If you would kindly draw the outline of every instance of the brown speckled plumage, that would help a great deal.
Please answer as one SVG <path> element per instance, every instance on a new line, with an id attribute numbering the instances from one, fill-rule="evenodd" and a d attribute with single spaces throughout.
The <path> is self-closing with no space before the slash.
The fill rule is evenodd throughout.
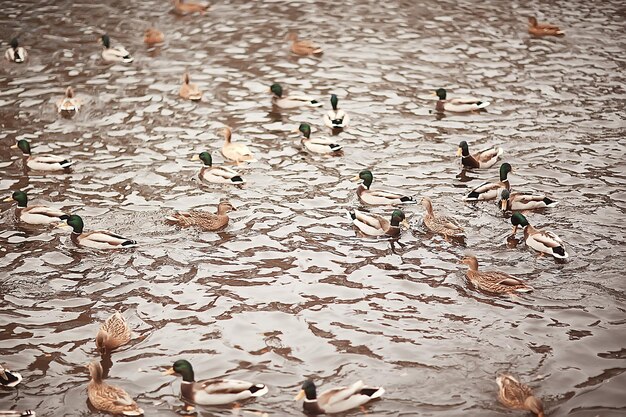
<path id="1" fill-rule="evenodd" d="M 205 211 L 199 211 L 195 210 L 183 212 L 177 212 L 167 218 L 168 222 L 184 227 L 197 227 L 207 231 L 217 231 L 223 229 L 228 225 L 229 219 L 227 213 L 236 209 L 227 201 L 223 201 L 219 203 L 217 210 L 217 214 L 210 213 Z"/>

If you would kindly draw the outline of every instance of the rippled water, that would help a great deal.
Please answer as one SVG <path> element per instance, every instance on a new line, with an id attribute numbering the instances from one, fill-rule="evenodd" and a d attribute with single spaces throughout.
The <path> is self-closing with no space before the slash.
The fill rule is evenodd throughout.
<path id="1" fill-rule="evenodd" d="M 177 415 L 179 382 L 159 374 L 177 358 L 190 359 L 199 379 L 222 375 L 269 384 L 271 393 L 243 407 L 276 415 L 299 415 L 301 404 L 291 401 L 303 379 L 313 375 L 321 388 L 363 380 L 386 386 L 386 397 L 368 407 L 371 416 L 526 415 L 504 409 L 496 400 L 495 373 L 506 370 L 530 383 L 552 416 L 618 416 L 626 412 L 626 354 L 623 214 L 626 206 L 624 91 L 624 9 L 619 1 L 603 2 L 601 7 L 580 1 L 545 4 L 491 1 L 349 2 L 219 2 L 204 16 L 176 16 L 167 1 L 95 2 L 3 2 L 0 17 L 0 38 L 6 42 L 16 34 L 31 53 L 27 65 L 3 64 L 0 76 L 0 191 L 5 197 L 17 189 L 27 190 L 32 203 L 45 202 L 83 216 L 87 229 L 106 228 L 140 241 L 139 248 L 106 253 L 74 247 L 66 230 L 16 224 L 13 203 L 0 203 L 1 361 L 25 376 L 18 390 L 0 390 L 0 408 L 34 408 L 43 416 L 97 414 L 88 407 L 86 363 L 97 357 L 94 340 L 100 322 L 117 309 L 123 312 L 137 334 L 130 345 L 113 354 L 108 382 L 123 386 L 150 415 Z M 559 264 L 522 246 L 506 247 L 511 225 L 492 204 L 464 205 L 461 196 L 479 181 L 497 177 L 497 169 L 461 175 L 455 147 L 464 138 L 475 151 L 484 145 L 501 144 L 515 171 L 510 177 L 514 189 L 542 190 L 561 202 L 556 209 L 527 215 L 532 224 L 550 227 L 566 241 L 571 260 Z M 392 252 L 389 242 L 358 239 L 344 211 L 358 204 L 350 178 L 364 168 L 372 168 L 375 186 L 399 187 L 432 198 L 436 209 L 455 215 L 470 233 L 464 246 L 424 232 L 420 225 L 421 206 L 406 209 L 412 226 Z M 314 136 L 326 135 L 320 109 L 274 111 L 266 90 L 272 82 L 322 98 L 327 109 L 330 92 L 352 116 L 353 125 L 336 139 L 344 145 L 344 156 L 327 158 L 304 154 L 291 131 L 305 120 L 314 126 Z M 232 125 L 235 140 L 250 144 L 260 161 L 240 169 L 249 182 L 243 188 L 199 186 L 194 177 L 200 167 L 189 158 L 206 149 L 222 164 L 220 126 Z M 459 261 L 468 251 L 478 256 L 483 268 L 504 270 L 530 281 L 537 291 L 517 299 L 491 297 L 468 287 Z M 162 221 L 174 209 L 214 209 L 221 198 L 228 198 L 237 208 L 226 231 L 214 233 L 178 229 Z M 21 157 L 8 147 L 23 137 L 31 141 L 34 153 L 62 153 L 77 161 L 69 174 L 26 171 Z M 471 94 L 492 101 L 487 113 L 435 116 L 431 90 L 445 86 L 451 95 Z M 102 63 L 97 38 L 105 31 L 135 55 L 135 63 L 125 66 Z M 290 29 L 326 48 L 321 59 L 291 56 L 284 38 Z M 526 34 L 527 15 L 563 26 L 564 38 L 533 39 Z M 54 105 L 70 83 L 84 105 L 72 120 L 58 116 Z M 176 94 L 185 68 L 205 93 L 201 103 L 182 102 Z M 149 50 L 142 43 L 143 30 L 153 23 L 166 33 L 166 44 Z M 228 407 L 199 409 L 203 416 L 232 415 Z"/>

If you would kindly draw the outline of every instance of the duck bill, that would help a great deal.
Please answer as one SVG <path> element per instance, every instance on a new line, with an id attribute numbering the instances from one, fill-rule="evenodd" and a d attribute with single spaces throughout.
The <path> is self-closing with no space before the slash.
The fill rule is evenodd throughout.
<path id="1" fill-rule="evenodd" d="M 405 219 L 400 223 L 408 229 L 410 227 L 409 224 L 408 220 L 406 219 Z"/>
<path id="2" fill-rule="evenodd" d="M 431 96 L 437 96 L 437 94 L 434 90 L 432 93 L 431 91 Z"/>
<path id="3" fill-rule="evenodd" d="M 457 156 L 460 156 L 458 157 L 462 156 L 462 149 L 459 147 L 457 150 Z"/>
<path id="4" fill-rule="evenodd" d="M 175 373 L 174 369 L 173 368 L 173 367 L 170 368 L 165 371 L 161 373 L 164 375 L 174 375 Z"/>
<path id="5" fill-rule="evenodd" d="M 305 392 L 304 390 L 300 390 L 299 392 L 294 398 L 295 401 L 298 401 L 304 398 L 305 396 Z"/>
<path id="6" fill-rule="evenodd" d="M 4 202 L 9 202 L 13 201 L 13 198 L 10 196 L 2 200 Z"/>
<path id="7" fill-rule="evenodd" d="M 515 226 L 514 226 L 512 231 L 512 235 L 515 235 L 518 227 L 517 225 Z"/>
<path id="8" fill-rule="evenodd" d="M 71 228 L 71 226 L 70 226 L 66 223 L 64 222 L 62 222 L 57 224 L 56 223 L 55 228 Z"/>
<path id="9" fill-rule="evenodd" d="M 14 149 L 18 149 L 18 145 L 16 144 L 13 145 L 9 148 Z"/>
<path id="10" fill-rule="evenodd" d="M 191 159 L 191 161 L 199 161 L 200 159 L 199 154 L 194 154 L 194 155 Z"/>
<path id="11" fill-rule="evenodd" d="M 351 178 L 352 183 L 353 182 L 358 182 L 362 179 L 358 176 L 360 175 L 357 175 Z"/>
<path id="12" fill-rule="evenodd" d="M 507 206 L 508 200 L 501 200 L 501 209 L 502 211 L 506 211 L 507 210 Z"/>

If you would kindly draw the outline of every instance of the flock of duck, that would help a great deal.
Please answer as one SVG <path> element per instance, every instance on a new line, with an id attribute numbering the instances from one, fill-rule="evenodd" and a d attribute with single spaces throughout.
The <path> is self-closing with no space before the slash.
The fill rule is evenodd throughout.
<path id="1" fill-rule="evenodd" d="M 526 244 L 540 253 L 564 260 L 568 255 L 560 238 L 554 232 L 534 228 L 520 212 L 553 207 L 558 203 L 540 193 L 512 192 L 508 176 L 513 171 L 510 163 L 502 163 L 499 168 L 499 181 L 486 182 L 472 189 L 465 197 L 466 202 L 496 201 L 503 212 L 513 212 L 511 219 L 514 236 L 518 227 L 523 227 Z M 401 226 L 410 227 L 401 206 L 418 203 L 415 197 L 401 192 L 372 187 L 374 175 L 370 170 L 363 170 L 353 179 L 360 183 L 356 189 L 358 200 L 366 206 L 395 206 L 388 219 L 364 210 L 353 210 L 349 212 L 352 223 L 360 235 L 398 240 L 402 232 Z M 85 232 L 82 217 L 42 205 L 29 205 L 27 194 L 17 189 L 7 201 L 17 201 L 15 216 L 19 221 L 30 224 L 68 226 L 72 228 L 71 239 L 74 244 L 100 250 L 133 247 L 138 242 L 106 230 Z M 269 393 L 265 384 L 237 380 L 215 379 L 196 381 L 192 365 L 187 360 L 178 360 L 163 374 L 182 376 L 181 397 L 187 404 L 210 405 L 228 404 Z M 350 386 L 332 389 L 318 395 L 313 381 L 307 379 L 296 399 L 304 399 L 304 412 L 315 414 L 343 412 L 360 406 L 385 394 L 383 387 L 370 387 L 359 381 Z M 91 378 L 87 390 L 90 403 L 98 410 L 131 416 L 142 415 L 143 411 L 125 390 L 103 382 L 104 372 L 100 362 L 94 361 L 88 365 Z M 478 270 L 478 259 L 470 256 L 460 262 L 468 266 L 467 278 L 477 289 L 494 294 L 510 294 L 533 291 L 532 287 L 517 278 L 501 272 Z M 529 410 L 543 417 L 543 405 L 527 386 L 508 374 L 501 374 L 496 378 L 500 401 L 508 407 Z M 229 224 L 228 212 L 236 209 L 226 200 L 219 202 L 216 214 L 200 211 L 178 211 L 166 217 L 165 221 L 183 227 L 196 227 L 210 231 L 221 230 Z M 130 341 L 132 333 L 124 317 L 117 311 L 103 323 L 96 337 L 96 348 L 104 357 Z M 203 164 L 197 176 L 202 183 L 241 185 L 245 183 L 244 176 L 230 167 L 213 165 L 211 153 L 207 151 L 193 156 Z M 432 232 L 440 234 L 446 239 L 463 239 L 466 231 L 452 218 L 436 213 L 431 200 L 425 197 L 420 200 L 425 210 L 423 225 Z M 22 138 L 12 147 L 21 150 L 26 168 L 35 171 L 63 171 L 71 168 L 73 161 L 56 155 L 33 155 L 29 142 Z M 471 155 L 467 141 L 461 141 L 457 153 L 466 169 L 489 169 L 496 166 L 504 151 L 497 146 Z M 491 103 L 473 98 L 448 98 L 446 90 L 440 87 L 434 94 L 439 98 L 434 109 L 439 112 L 467 113 L 480 111 Z M 277 109 L 291 109 L 323 106 L 319 101 L 304 95 L 290 95 L 276 82 L 268 88 L 272 95 L 271 104 Z M 329 139 L 311 137 L 311 126 L 303 122 L 298 128 L 303 149 L 313 154 L 340 155 L 343 147 Z M 238 165 L 257 161 L 250 149 L 242 143 L 232 141 L 232 130 L 228 127 L 223 129 L 224 142 L 221 152 L 226 159 Z M 331 107 L 322 117 L 322 122 L 337 135 L 350 124 L 349 115 L 338 106 L 338 97 L 333 94 L 330 99 Z M 111 38 L 107 34 L 101 36 L 103 61 L 133 63 L 133 56 L 122 46 L 111 46 Z M 302 56 L 323 54 L 323 49 L 312 41 L 298 39 L 295 34 L 289 34 L 291 52 Z M 72 87 L 68 87 L 64 97 L 57 102 L 58 112 L 68 116 L 80 110 L 81 104 L 74 94 Z M 185 100 L 200 100 L 203 94 L 198 87 L 190 82 L 189 74 L 185 72 L 179 94 Z M 15 63 L 25 62 L 29 53 L 14 38 L 5 54 L 6 59 Z M 539 24 L 533 16 L 529 20 L 529 34 L 559 36 L 563 34 L 556 26 Z M 209 6 L 178 0 L 173 0 L 175 10 L 181 14 L 204 13 Z M 17 386 L 22 380 L 21 375 L 0 366 L 0 385 L 8 388 Z M 153 27 L 146 30 L 144 40 L 148 44 L 164 42 L 164 34 Z M 1 415 L 34 416 L 35 411 L 27 411 Z"/>

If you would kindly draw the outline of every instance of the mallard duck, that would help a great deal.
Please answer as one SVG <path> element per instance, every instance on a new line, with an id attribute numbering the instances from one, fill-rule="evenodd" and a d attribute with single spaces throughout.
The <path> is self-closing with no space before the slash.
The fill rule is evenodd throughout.
<path id="1" fill-rule="evenodd" d="M 272 104 L 278 108 L 287 109 L 295 108 L 305 106 L 319 107 L 323 105 L 320 102 L 307 96 L 287 95 L 283 96 L 284 92 L 281 85 L 277 83 L 271 84 L 270 90 L 273 94 L 272 100 Z"/>
<path id="2" fill-rule="evenodd" d="M 65 93 L 65 97 L 61 99 L 57 103 L 57 107 L 58 113 L 67 112 L 78 112 L 80 108 L 80 100 L 74 97 L 74 91 L 72 87 L 68 86 Z"/>
<path id="3" fill-rule="evenodd" d="M 188 72 L 185 72 L 183 79 L 183 83 L 180 88 L 179 95 L 181 98 L 193 101 L 199 101 L 202 97 L 202 93 L 197 85 L 190 83 L 190 80 Z"/>
<path id="4" fill-rule="evenodd" d="M 299 125 L 298 131 L 302 133 L 301 142 L 305 149 L 312 153 L 321 154 L 329 154 L 337 152 L 342 149 L 342 145 L 336 144 L 328 139 L 318 139 L 320 138 L 312 139 L 310 137 L 311 131 L 310 124 L 303 123 Z"/>
<path id="5" fill-rule="evenodd" d="M 183 379 L 181 386 L 181 397 L 185 400 L 192 403 L 200 405 L 221 405 L 243 400 L 253 397 L 260 397 L 268 392 L 268 388 L 263 384 L 257 384 L 245 381 L 224 379 L 215 379 L 195 381 L 192 365 L 186 360 L 177 360 L 172 367 L 165 371 L 163 375 L 180 375 Z"/>
<path id="6" fill-rule="evenodd" d="M 491 103 L 468 97 L 464 98 L 446 99 L 447 93 L 445 89 L 439 88 L 432 94 L 437 96 L 439 99 L 436 105 L 436 111 L 441 112 L 447 111 L 450 112 L 457 112 L 461 113 L 475 111 L 486 107 Z"/>
<path id="7" fill-rule="evenodd" d="M 455 220 L 446 216 L 435 215 L 433 209 L 431 200 L 427 197 L 422 197 L 422 204 L 426 212 L 423 222 L 426 227 L 433 232 L 441 234 L 445 237 L 463 237 L 465 232 L 463 228 L 457 224 Z"/>
<path id="8" fill-rule="evenodd" d="M 163 32 L 162 32 L 154 27 L 150 27 L 144 31 L 144 36 L 143 40 L 145 44 L 151 45 L 161 43 L 163 43 L 165 38 Z"/>
<path id="9" fill-rule="evenodd" d="M 113 350 L 129 342 L 131 338 L 131 331 L 124 317 L 118 312 L 114 312 L 101 326 L 96 337 L 96 345 L 98 350 L 103 354 L 108 354 Z"/>
<path id="10" fill-rule="evenodd" d="M 512 193 L 508 190 L 504 188 L 498 189 L 498 201 L 502 211 L 517 211 L 538 209 L 555 207 L 558 203 L 558 201 L 554 201 L 542 194 L 535 194 L 514 192 Z"/>
<path id="11" fill-rule="evenodd" d="M 36 412 L 31 410 L 18 411 L 16 410 L 10 410 L 4 411 L 0 411 L 0 417 L 36 417 Z"/>
<path id="12" fill-rule="evenodd" d="M 198 13 L 203 14 L 209 9 L 210 5 L 208 4 L 204 4 L 193 2 L 184 2 L 181 0 L 172 0 L 173 5 L 176 12 L 180 14 L 194 13 Z"/>
<path id="13" fill-rule="evenodd" d="M 221 201 L 218 205 L 216 214 L 203 211 L 198 211 L 194 210 L 186 212 L 183 211 L 177 212 L 166 218 L 168 222 L 184 227 L 189 227 L 191 226 L 198 227 L 206 231 L 217 231 L 223 229 L 228 225 L 229 219 L 227 213 L 231 211 L 236 211 L 236 208 L 232 206 L 230 202 L 226 201 Z"/>
<path id="14" fill-rule="evenodd" d="M 93 407 L 99 410 L 115 414 L 120 414 L 128 416 L 142 416 L 144 412 L 128 394 L 125 390 L 119 387 L 107 384 L 103 380 L 103 369 L 99 362 L 94 361 L 89 364 L 89 368 L 91 379 L 87 388 L 88 397 Z"/>
<path id="15" fill-rule="evenodd" d="M 512 235 L 515 236 L 518 226 L 524 227 L 524 237 L 526 245 L 541 253 L 547 253 L 559 259 L 565 259 L 569 256 L 564 247 L 562 241 L 555 233 L 534 228 L 521 213 L 514 213 L 511 218 L 511 222 L 514 226 Z"/>
<path id="16" fill-rule="evenodd" d="M 401 232 L 400 222 L 408 228 L 409 226 L 404 213 L 400 210 L 397 209 L 392 212 L 390 220 L 387 220 L 380 216 L 360 211 L 355 209 L 351 212 L 349 214 L 353 223 L 363 235 L 372 237 L 385 235 L 394 238 L 399 237 Z"/>
<path id="17" fill-rule="evenodd" d="M 297 34 L 292 32 L 293 33 L 289 33 L 286 39 L 292 42 L 290 49 L 293 53 L 301 56 L 305 56 L 319 54 L 323 53 L 323 51 L 318 45 L 313 42 L 309 40 L 298 40 Z"/>
<path id="18" fill-rule="evenodd" d="M 475 168 L 486 169 L 492 167 L 503 153 L 503 149 L 499 147 L 495 147 L 487 149 L 473 155 L 470 154 L 468 145 L 466 141 L 461 141 L 456 155 L 461 157 L 462 166 L 469 168 Z"/>
<path id="19" fill-rule="evenodd" d="M 7 387 L 14 387 L 18 385 L 23 379 L 20 373 L 14 372 L 4 368 L 1 364 L 0 366 L 0 385 Z"/>
<path id="20" fill-rule="evenodd" d="M 110 41 L 110 37 L 106 34 L 101 36 L 101 42 L 104 48 L 102 51 L 102 57 L 105 61 L 114 62 L 131 63 L 134 59 L 130 54 L 123 46 L 119 45 L 111 48 Z"/>
<path id="21" fill-rule="evenodd" d="M 478 262 L 475 256 L 470 256 L 463 259 L 460 263 L 468 265 L 469 268 L 466 274 L 468 279 L 474 286 L 483 291 L 496 294 L 526 293 L 533 291 L 533 288 L 522 281 L 512 276 L 505 273 L 493 271 L 481 272 L 478 271 Z"/>
<path id="22" fill-rule="evenodd" d="M 231 184 L 237 184 L 237 185 L 245 183 L 245 180 L 235 171 L 225 166 L 217 167 L 212 167 L 212 158 L 210 152 L 203 152 L 193 156 L 192 160 L 196 161 L 200 159 L 203 163 L 203 166 L 200 171 L 198 176 L 200 180 L 206 183 Z"/>
<path id="23" fill-rule="evenodd" d="M 13 38 L 10 43 L 10 47 L 5 53 L 5 58 L 10 61 L 16 63 L 23 63 L 26 59 L 28 54 L 24 48 L 19 46 L 18 38 Z"/>
<path id="24" fill-rule="evenodd" d="M 496 382 L 499 388 L 498 396 L 501 403 L 507 407 L 514 409 L 518 409 L 531 411 L 539 417 L 544 417 L 544 413 L 542 401 L 533 395 L 532 390 L 526 385 L 521 383 L 511 375 L 507 374 L 503 374 L 496 377 Z"/>
<path id="25" fill-rule="evenodd" d="M 257 162 L 252 153 L 246 145 L 241 143 L 235 143 L 231 142 L 232 133 L 232 129 L 230 127 L 226 127 L 222 130 L 224 137 L 224 143 L 222 147 L 221 151 L 224 157 L 233 161 L 237 163 L 244 162 Z"/>
<path id="26" fill-rule="evenodd" d="M 535 17 L 528 17 L 528 32 L 533 35 L 538 36 L 563 36 L 564 32 L 557 26 L 549 24 L 539 24 Z"/>
<path id="27" fill-rule="evenodd" d="M 385 392 L 384 388 L 380 387 L 366 387 L 362 381 L 358 381 L 349 387 L 341 387 L 328 390 L 322 393 L 318 397 L 315 384 L 310 380 L 306 380 L 303 384 L 300 392 L 295 398 L 296 402 L 304 397 L 303 410 L 308 414 L 340 413 L 363 405 L 371 400 L 381 397 Z"/>
<path id="28" fill-rule="evenodd" d="M 59 156 L 49 155 L 32 156 L 29 141 L 22 139 L 10 148 L 16 149 L 20 149 L 25 157 L 27 157 L 26 162 L 27 167 L 34 170 L 47 171 L 56 171 L 63 170 L 70 167 L 74 162 Z"/>
<path id="29" fill-rule="evenodd" d="M 497 198 L 499 189 L 506 189 L 510 191 L 510 184 L 508 178 L 508 174 L 512 172 L 512 166 L 508 163 L 503 163 L 500 167 L 499 176 L 501 181 L 492 183 L 488 182 L 484 182 L 475 188 L 465 197 L 465 201 L 482 201 L 493 200 Z"/>
<path id="30" fill-rule="evenodd" d="M 18 203 L 15 212 L 15 216 L 22 222 L 35 225 L 48 224 L 55 224 L 64 221 L 70 217 L 60 210 L 41 205 L 27 206 L 28 199 L 26 193 L 22 191 L 15 191 L 12 196 L 4 200 L 6 202 L 13 200 Z"/>
<path id="31" fill-rule="evenodd" d="M 332 94 L 330 99 L 332 110 L 330 110 L 323 116 L 324 124 L 328 127 L 334 129 L 341 129 L 347 127 L 349 122 L 349 115 L 342 110 L 337 108 L 338 102 L 338 98 L 336 94 Z"/>
<path id="32" fill-rule="evenodd" d="M 371 205 L 385 205 L 408 204 L 416 204 L 415 200 L 412 196 L 408 196 L 385 190 L 371 190 L 370 187 L 373 181 L 373 174 L 368 170 L 363 170 L 356 176 L 351 181 L 362 181 L 357 188 L 356 193 L 361 202 Z"/>
<path id="33" fill-rule="evenodd" d="M 108 231 L 101 231 L 83 232 L 84 224 L 82 218 L 77 215 L 70 215 L 68 219 L 66 219 L 66 223 L 73 228 L 71 235 L 71 240 L 77 245 L 97 249 L 113 249 L 134 247 L 137 243 L 136 241 L 120 236 Z"/>

